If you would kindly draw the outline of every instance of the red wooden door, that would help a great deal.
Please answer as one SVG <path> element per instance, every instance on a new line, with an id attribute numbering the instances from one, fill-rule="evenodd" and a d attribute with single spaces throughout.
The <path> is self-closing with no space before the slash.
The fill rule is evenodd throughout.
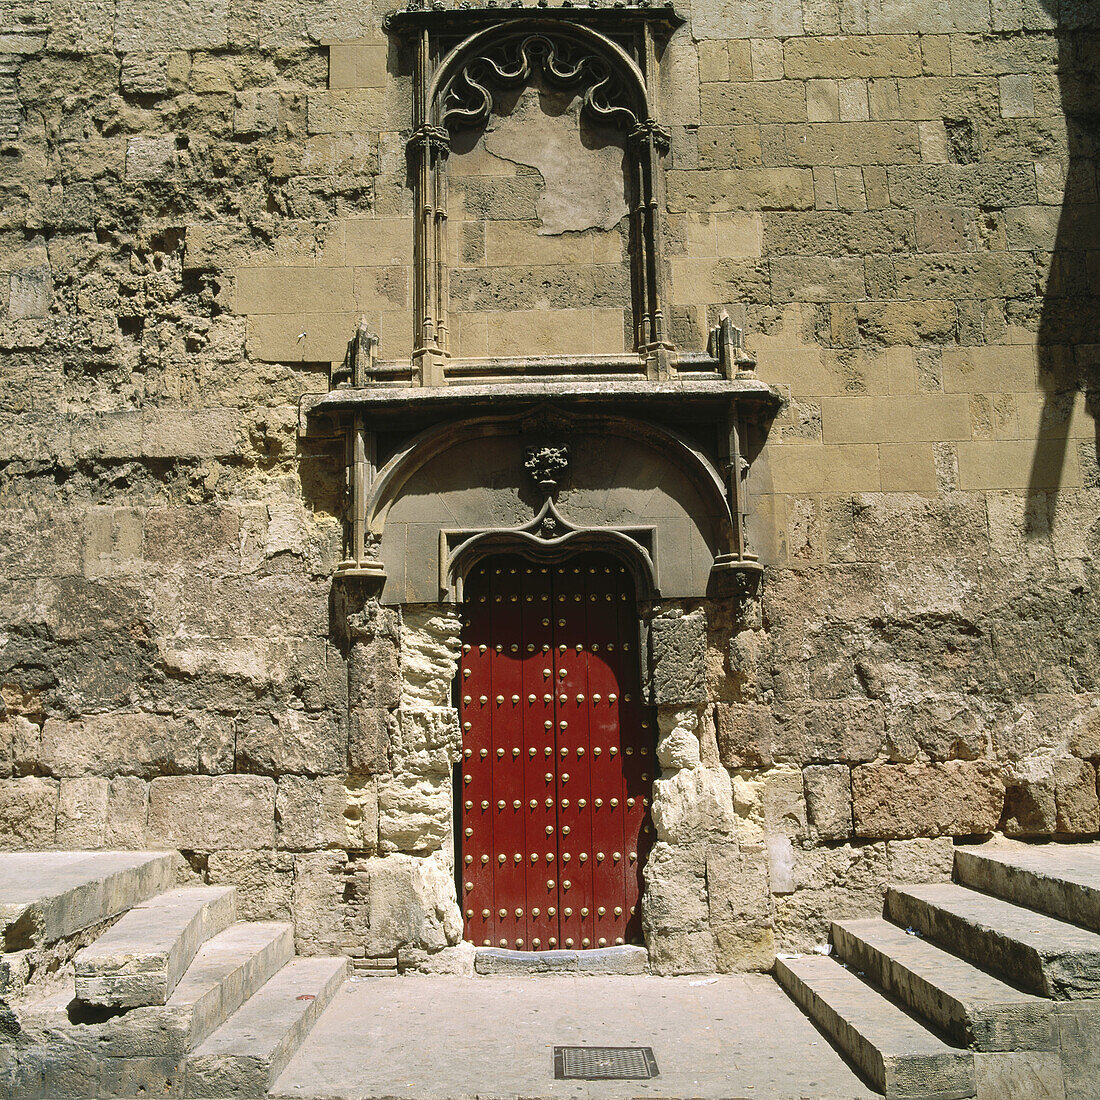
<path id="1" fill-rule="evenodd" d="M 510 554 L 480 563 L 467 579 L 458 693 L 462 726 L 460 888 L 467 938 L 476 944 L 530 950 L 583 949 L 642 941 L 638 908 L 642 887 L 642 868 L 654 836 L 648 810 L 655 767 L 653 719 L 640 697 L 637 609 L 631 576 L 613 557 L 600 553 L 585 553 L 547 567 Z"/>

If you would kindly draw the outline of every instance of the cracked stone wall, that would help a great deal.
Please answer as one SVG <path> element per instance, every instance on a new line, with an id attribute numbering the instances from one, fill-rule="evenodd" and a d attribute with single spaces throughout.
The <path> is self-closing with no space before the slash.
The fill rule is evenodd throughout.
<path id="1" fill-rule="evenodd" d="M 1096 394 L 1100 16 L 1095 4 L 909 0 L 684 0 L 685 23 L 663 51 L 658 97 L 673 143 L 666 164 L 669 321 L 678 344 L 696 350 L 724 308 L 788 403 L 749 474 L 751 538 L 767 568 L 759 606 L 662 606 L 649 626 L 661 756 L 645 922 L 655 960 L 663 970 L 765 966 L 772 950 L 820 941 L 829 918 L 875 912 L 887 882 L 946 876 L 954 837 L 997 833 L 1037 839 L 1095 836 L 1098 821 L 1100 476 L 1088 393 Z M 448 693 L 454 622 L 442 608 L 358 609 L 348 638 L 330 584 L 341 550 L 342 441 L 298 432 L 301 396 L 324 390 L 360 315 L 382 333 L 384 357 L 409 351 L 412 213 L 403 143 L 410 124 L 409 58 L 381 32 L 382 7 L 331 0 L 107 0 L 94 4 L 2 0 L 0 15 L 0 841 L 7 848 L 171 846 L 207 881 L 238 883 L 245 916 L 294 918 L 300 946 L 457 967 L 447 763 L 458 744 Z M 469 354 L 621 350 L 626 304 L 615 141 L 583 141 L 584 173 L 522 146 L 525 128 L 565 149 L 576 106 L 527 94 L 454 159 L 453 285 L 470 307 L 454 331 Z"/>

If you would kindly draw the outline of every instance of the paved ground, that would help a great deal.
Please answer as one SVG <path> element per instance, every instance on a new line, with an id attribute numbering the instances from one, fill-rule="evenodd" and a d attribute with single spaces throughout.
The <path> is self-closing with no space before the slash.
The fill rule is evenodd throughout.
<path id="1" fill-rule="evenodd" d="M 399 1097 L 414 1100 L 515 1097 L 569 1100 L 627 1100 L 637 1097 L 778 1100 L 864 1100 L 875 1097 L 769 977 L 758 975 L 721 976 L 715 979 L 561 975 L 517 978 L 396 977 L 348 981 L 276 1084 L 275 1093 L 281 1096 L 352 1100 Z M 660 1076 L 648 1081 L 592 1082 L 554 1081 L 553 1050 L 554 1045 L 652 1046 Z"/>

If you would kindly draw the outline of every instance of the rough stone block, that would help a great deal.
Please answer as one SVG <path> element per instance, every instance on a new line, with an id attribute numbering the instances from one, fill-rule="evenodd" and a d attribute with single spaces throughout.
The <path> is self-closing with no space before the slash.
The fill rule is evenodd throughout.
<path id="1" fill-rule="evenodd" d="M 390 745 L 395 774 L 440 778 L 449 777 L 452 764 L 460 759 L 462 741 L 457 710 L 448 706 L 411 708 L 402 707 L 395 714 L 396 719 L 395 734 Z"/>
<path id="2" fill-rule="evenodd" d="M 703 845 L 671 845 L 659 840 L 651 851 L 645 867 L 645 893 L 643 897 L 643 922 L 647 929 L 647 942 L 652 943 L 652 934 L 674 930 L 701 930 L 707 927 L 709 915 L 706 878 L 705 849 Z"/>
<path id="3" fill-rule="evenodd" d="M 238 723 L 236 767 L 239 771 L 256 772 L 273 775 L 288 773 L 311 775 L 336 775 L 345 772 L 347 753 L 347 733 L 335 715 L 325 712 L 316 715 L 294 709 L 288 709 L 273 716 L 269 714 L 255 714 Z"/>
<path id="4" fill-rule="evenodd" d="M 166 180 L 175 174 L 177 166 L 177 152 L 176 139 L 172 134 L 164 136 L 136 136 L 129 139 L 126 156 L 126 177 L 134 181 L 151 181 Z"/>
<path id="5" fill-rule="evenodd" d="M 658 739 L 656 749 L 657 759 L 663 769 L 695 768 L 701 763 L 701 725 L 707 720 L 695 709 L 681 709 L 661 708 L 658 712 Z"/>
<path id="6" fill-rule="evenodd" d="M 699 767 L 692 769 L 685 768 L 654 781 L 652 812 L 655 831 L 658 839 L 673 844 L 688 843 L 710 833 L 728 834 L 734 826 L 734 812 L 730 777 L 724 770 Z"/>
<path id="7" fill-rule="evenodd" d="M 888 878 L 893 883 L 915 883 L 948 882 L 952 879 L 955 847 L 951 836 L 932 838 L 916 838 L 908 840 L 891 840 L 886 843 Z"/>
<path id="8" fill-rule="evenodd" d="M 692 36 L 697 40 L 740 38 L 766 39 L 778 36 L 800 35 L 803 31 L 802 4 L 795 0 L 751 0 L 747 3 L 721 0 L 714 4 L 701 5 L 692 15 Z"/>
<path id="9" fill-rule="evenodd" d="M 260 776 L 227 775 L 223 776 L 166 776 L 155 778 L 150 785 L 148 830 L 151 843 L 184 849 L 205 851 L 271 848 L 275 843 L 275 780 Z"/>
<path id="10" fill-rule="evenodd" d="M 784 835 L 794 840 L 803 839 L 808 835 L 807 808 L 803 785 L 803 777 L 798 768 L 788 765 L 780 765 L 759 774 L 757 778 L 759 785 L 758 804 L 765 836 Z"/>
<path id="11" fill-rule="evenodd" d="M 812 170 L 800 168 L 741 168 L 707 172 L 673 170 L 668 173 L 668 208 L 671 213 L 770 209 L 811 210 L 815 205 Z"/>
<path id="12" fill-rule="evenodd" d="M 345 827 L 345 813 L 349 804 L 344 781 L 338 778 L 323 778 L 313 779 L 300 776 L 286 775 L 278 779 L 275 806 L 278 848 L 304 850 L 347 846 L 348 839 Z"/>
<path id="13" fill-rule="evenodd" d="M 378 848 L 379 824 L 377 780 L 349 774 L 346 779 L 344 789 L 346 803 L 343 814 L 343 825 L 347 847 L 373 854 Z"/>
<path id="14" fill-rule="evenodd" d="M 852 810 L 851 775 L 849 767 L 844 764 L 810 765 L 802 770 L 809 823 L 821 839 L 836 840 L 847 839 L 852 833 Z"/>
<path id="15" fill-rule="evenodd" d="M 55 844 L 59 783 L 55 780 L 33 777 L 0 780 L 0 848 L 11 850 L 45 848 Z"/>
<path id="16" fill-rule="evenodd" d="M 123 91 L 130 94 L 145 95 L 165 94 L 169 91 L 168 74 L 169 55 L 164 52 L 159 53 L 129 53 L 124 56 L 121 63 L 120 84 Z"/>
<path id="17" fill-rule="evenodd" d="M 1057 832 L 1076 835 L 1095 834 L 1100 826 L 1100 806 L 1097 795 L 1097 768 L 1089 761 L 1072 759 L 1057 761 L 1053 769 Z"/>
<path id="18" fill-rule="evenodd" d="M 458 663 L 460 622 L 446 610 L 430 607 L 408 607 L 402 615 L 401 638 L 401 706 L 407 708 L 448 706 L 451 700 L 451 685 Z"/>
<path id="19" fill-rule="evenodd" d="M 365 861 L 369 877 L 368 918 L 364 944 L 368 957 L 397 955 L 399 947 L 411 944 L 433 952 L 459 941 L 462 933 L 462 917 L 454 898 L 454 877 L 441 856 L 421 858 L 404 855 L 393 855 Z"/>
<path id="20" fill-rule="evenodd" d="M 752 703 L 719 703 L 715 709 L 716 737 L 720 761 L 726 768 L 753 768 L 771 766 L 774 756 L 774 747 L 780 739 L 779 725 L 781 720 L 771 707 Z"/>
<path id="21" fill-rule="evenodd" d="M 650 660 L 653 702 L 659 705 L 678 705 L 702 703 L 706 701 L 706 622 L 701 612 L 674 618 L 655 618 L 650 625 Z"/>
<path id="22" fill-rule="evenodd" d="M 209 882 L 214 885 L 231 885 L 237 888 L 238 919 L 251 921 L 290 920 L 292 915 L 292 887 L 296 881 L 295 857 L 286 852 L 248 849 L 212 852 L 208 860 Z"/>
<path id="23" fill-rule="evenodd" d="M 104 846 L 106 837 L 109 784 L 107 779 L 102 777 L 85 777 L 60 780 L 57 817 L 57 845 L 63 848 L 74 849 L 90 849 Z"/>
<path id="24" fill-rule="evenodd" d="M 144 454 L 150 457 L 212 458 L 229 456 L 238 452 L 240 445 L 240 414 L 236 409 L 211 408 L 195 411 L 163 409 L 147 411 L 143 416 L 142 433 L 142 449 Z"/>
<path id="25" fill-rule="evenodd" d="M 142 555 L 146 561 L 191 568 L 200 563 L 213 567 L 240 568 L 241 520 L 236 509 L 190 505 L 185 507 L 154 508 L 147 511 L 144 516 Z"/>
<path id="26" fill-rule="evenodd" d="M 790 38 L 783 45 L 785 77 L 794 79 L 835 78 L 915 77 L 923 73 L 920 40 L 914 35 L 865 35 Z"/>
<path id="27" fill-rule="evenodd" d="M 51 718 L 43 725 L 39 758 L 42 767 L 57 776 L 106 775 L 133 774 L 150 777 L 166 772 L 227 770 L 232 764 L 231 752 L 234 738 L 231 720 L 215 714 L 197 712 L 178 718 L 138 712 L 91 715 L 74 723 Z"/>
<path id="28" fill-rule="evenodd" d="M 352 638 L 348 665 L 350 702 L 355 706 L 370 707 L 396 707 L 401 699 L 401 673 L 399 656 L 401 637 L 400 618 L 394 610 L 380 607 L 375 603 L 370 603 L 364 611 L 349 618 L 349 628 Z"/>
<path id="29" fill-rule="evenodd" d="M 881 916 L 884 894 L 889 878 L 886 845 L 878 843 L 793 849 L 792 889 L 789 893 L 774 897 L 776 940 L 782 950 L 807 950 L 816 944 L 827 941 L 831 920 Z"/>
<path id="30" fill-rule="evenodd" d="M 922 750 L 933 760 L 965 759 L 970 760 L 981 758 L 989 751 L 991 738 L 987 720 L 976 700 L 963 695 L 954 694 L 927 698 L 890 709 L 887 715 L 887 738 L 891 759 L 912 762 Z"/>
<path id="31" fill-rule="evenodd" d="M 794 756 L 796 760 L 860 763 L 874 760 L 882 750 L 884 721 L 882 704 L 876 700 L 838 700 L 808 707 L 805 718 L 805 748 Z"/>
<path id="32" fill-rule="evenodd" d="M 924 836 L 984 834 L 991 833 L 997 828 L 1004 802 L 1004 783 L 988 764 L 983 762 L 952 761 L 941 764 L 875 764 L 858 766 L 852 770 L 853 809 L 856 835 L 861 837 L 902 838 Z"/>
<path id="33" fill-rule="evenodd" d="M 1052 836 L 1057 827 L 1057 818 L 1053 772 L 1048 762 L 1033 760 L 1016 767 L 1008 773 L 1002 828 L 1007 836 Z"/>
<path id="34" fill-rule="evenodd" d="M 769 970 L 774 961 L 774 936 L 766 860 L 759 849 L 740 850 L 733 844 L 712 846 L 706 853 L 706 874 L 709 923 L 714 935 L 717 968 L 722 971 Z"/>
<path id="35" fill-rule="evenodd" d="M 381 777 L 378 782 L 378 841 L 381 852 L 429 853 L 440 849 L 450 834 L 453 808 L 453 794 L 449 776 L 418 775 L 400 771 L 394 777 Z"/>
<path id="36" fill-rule="evenodd" d="M 361 775 L 372 775 L 387 772 L 390 768 L 390 749 L 397 732 L 397 718 L 390 712 L 376 707 L 356 706 L 350 710 L 349 721 L 348 768 L 351 773 Z"/>
<path id="37" fill-rule="evenodd" d="M 155 5 L 151 7 L 134 0 L 121 0 L 114 25 L 115 47 L 121 53 L 155 49 L 189 50 L 225 47 L 228 43 L 228 0 L 179 0 L 171 5 Z"/>

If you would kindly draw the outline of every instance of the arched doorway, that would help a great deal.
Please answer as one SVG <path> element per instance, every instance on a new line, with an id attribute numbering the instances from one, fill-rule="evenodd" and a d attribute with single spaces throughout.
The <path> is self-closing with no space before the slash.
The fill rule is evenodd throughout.
<path id="1" fill-rule="evenodd" d="M 459 803 L 458 870 L 466 938 L 474 943 L 522 950 L 587 949 L 643 941 L 639 909 L 644 862 L 654 835 L 649 810 L 655 766 L 653 717 L 642 701 L 638 647 L 639 627 L 633 578 L 619 559 L 602 551 L 586 551 L 551 565 L 510 553 L 481 560 L 465 579 L 461 662 L 456 680 L 463 746 L 456 789 Z"/>

